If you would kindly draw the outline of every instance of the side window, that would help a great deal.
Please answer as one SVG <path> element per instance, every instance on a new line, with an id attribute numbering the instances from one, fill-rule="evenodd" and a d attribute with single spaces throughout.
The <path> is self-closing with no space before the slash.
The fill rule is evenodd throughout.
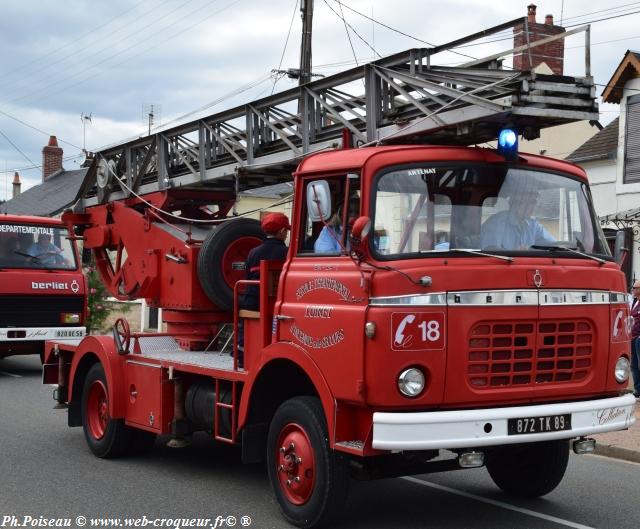
<path id="1" fill-rule="evenodd" d="M 360 182 L 359 175 L 349 174 L 305 181 L 303 190 L 302 219 L 300 230 L 298 255 L 338 255 L 345 254 L 348 247 L 348 241 L 347 237 L 350 226 L 360 214 Z M 313 207 L 307 200 L 308 187 L 320 179 L 328 184 L 331 204 L 329 219 L 321 220 L 312 220 L 308 208 Z M 314 217 L 318 217 L 317 213 Z"/>

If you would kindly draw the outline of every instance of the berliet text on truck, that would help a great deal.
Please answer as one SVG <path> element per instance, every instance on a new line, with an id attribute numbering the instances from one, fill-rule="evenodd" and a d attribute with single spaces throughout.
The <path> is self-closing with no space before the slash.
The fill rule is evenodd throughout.
<path id="1" fill-rule="evenodd" d="M 433 60 L 443 51 L 524 22 L 516 20 L 437 48 L 412 50 L 214 115 L 99 151 L 80 191 L 74 212 L 65 216 L 95 255 L 97 266 L 111 294 L 120 299 L 145 298 L 150 305 L 162 307 L 166 334 L 132 334 L 121 319 L 110 336 L 50 342 L 43 380 L 58 383 L 55 398 L 68 408 L 69 426 L 83 426 L 88 445 L 99 458 L 150 448 L 157 434 L 171 435 L 174 446 L 196 431 L 208 431 L 219 442 L 240 444 L 244 462 L 266 461 L 273 490 L 285 518 L 303 528 L 325 523 L 344 503 L 350 480 L 486 466 L 496 484 L 509 493 L 538 497 L 556 488 L 565 473 L 571 440 L 576 453 L 594 449 L 590 434 L 627 428 L 633 421 L 634 396 L 625 393 L 629 374 L 629 336 L 625 281 L 598 226 L 584 170 L 562 161 L 518 153 L 516 133 L 532 139 L 542 127 L 598 117 L 594 85 L 589 71 L 588 28 L 580 28 L 551 39 L 582 31 L 587 35 L 586 76 L 572 77 L 501 69 L 501 54 L 457 68 L 437 66 Z M 265 237 L 254 220 L 233 217 L 234 201 L 241 190 L 288 180 L 293 172 L 294 192 L 290 246 L 286 262 L 262 261 L 259 282 L 243 280 L 246 255 Z M 527 210 L 529 219 L 515 227 L 536 234 L 527 245 L 513 243 L 519 235 L 496 237 L 502 224 L 513 221 L 513 207 Z M 259 284 L 260 310 L 238 310 L 238 295 L 251 283 Z M 236 328 L 244 320 L 244 359 L 240 366 L 236 338 L 226 347 L 224 328 Z M 319 232 L 331 228 L 336 235 L 336 252 L 315 252 Z M 495 139 L 506 124 L 498 150 L 466 146 Z"/>

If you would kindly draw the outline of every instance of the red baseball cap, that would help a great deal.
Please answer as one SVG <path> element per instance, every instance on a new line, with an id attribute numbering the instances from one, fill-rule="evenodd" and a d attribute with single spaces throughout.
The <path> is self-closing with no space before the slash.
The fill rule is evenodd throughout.
<path id="1" fill-rule="evenodd" d="M 265 215 L 261 220 L 261 227 L 264 232 L 269 233 L 275 233 L 283 229 L 291 230 L 291 227 L 287 216 L 282 213 L 275 212 Z"/>

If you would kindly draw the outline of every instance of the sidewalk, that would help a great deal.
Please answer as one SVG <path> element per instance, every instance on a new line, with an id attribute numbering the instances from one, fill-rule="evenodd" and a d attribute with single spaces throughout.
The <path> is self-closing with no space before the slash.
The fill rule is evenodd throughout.
<path id="1" fill-rule="evenodd" d="M 601 434 L 593 436 L 596 441 L 596 454 L 625 460 L 640 463 L 640 404 L 637 404 L 635 412 L 636 422 L 627 430 Z"/>

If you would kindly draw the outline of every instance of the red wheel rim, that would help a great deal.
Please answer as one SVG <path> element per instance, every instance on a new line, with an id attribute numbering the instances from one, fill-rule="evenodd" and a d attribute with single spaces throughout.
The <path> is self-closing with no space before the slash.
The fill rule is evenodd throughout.
<path id="1" fill-rule="evenodd" d="M 315 454 L 311 443 L 303 427 L 295 423 L 289 423 L 281 431 L 276 448 L 276 469 L 281 489 L 288 501 L 296 505 L 302 505 L 310 499 L 314 489 L 316 473 L 315 466 Z"/>
<path id="2" fill-rule="evenodd" d="M 100 440 L 104 435 L 109 421 L 108 400 L 106 388 L 102 381 L 96 379 L 91 385 L 86 405 L 87 409 L 87 417 L 90 434 L 97 440 Z"/>
<path id="3" fill-rule="evenodd" d="M 221 262 L 222 274 L 225 281 L 230 288 L 233 288 L 236 282 L 246 278 L 246 271 L 239 265 L 244 265 L 251 249 L 261 244 L 262 240 L 256 237 L 247 237 L 239 238 L 229 244 L 224 253 Z"/>

